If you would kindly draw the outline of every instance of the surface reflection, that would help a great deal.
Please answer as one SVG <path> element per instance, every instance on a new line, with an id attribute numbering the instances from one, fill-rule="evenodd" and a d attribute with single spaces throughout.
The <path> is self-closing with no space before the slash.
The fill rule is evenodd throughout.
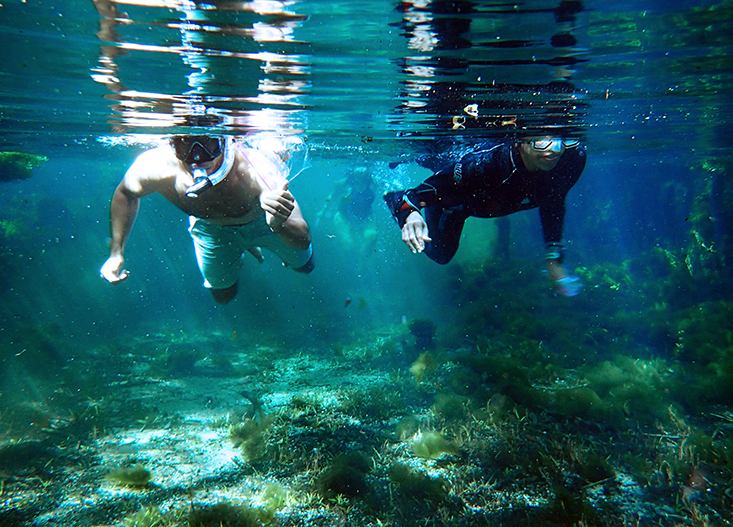
<path id="1" fill-rule="evenodd" d="M 112 113 L 109 120 L 114 132 L 151 131 L 157 130 L 169 133 L 185 131 L 189 118 L 204 111 L 218 115 L 219 128 L 235 132 L 270 130 L 299 131 L 305 128 L 302 96 L 310 90 L 310 65 L 308 57 L 300 52 L 306 44 L 294 35 L 306 17 L 292 11 L 297 2 L 271 0 L 246 2 L 227 0 L 185 1 L 92 0 L 100 16 L 97 38 L 102 41 L 98 63 L 91 71 L 92 79 L 108 87 Z M 141 70 L 156 72 L 146 76 Z"/>
<path id="2" fill-rule="evenodd" d="M 582 101 L 584 93 L 571 82 L 577 66 L 586 60 L 586 50 L 578 46 L 577 19 L 583 8 L 581 1 L 537 2 L 529 4 L 439 0 L 404 0 L 396 7 L 402 14 L 401 30 L 407 41 L 408 54 L 398 62 L 403 76 L 398 121 L 434 126 L 436 135 L 473 133 L 503 135 L 515 130 L 562 126 L 576 132 L 580 131 L 587 104 Z"/>

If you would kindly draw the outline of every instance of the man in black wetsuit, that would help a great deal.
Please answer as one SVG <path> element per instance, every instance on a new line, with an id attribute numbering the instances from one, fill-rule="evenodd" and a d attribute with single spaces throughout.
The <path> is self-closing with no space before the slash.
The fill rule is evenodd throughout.
<path id="1" fill-rule="evenodd" d="M 546 249 L 547 270 L 559 292 L 567 296 L 576 296 L 582 287 L 578 277 L 568 275 L 562 267 L 563 249 L 562 238 L 566 195 L 579 178 L 585 166 L 586 154 L 577 139 L 565 139 L 553 136 L 530 136 L 508 144 L 496 144 L 482 143 L 474 146 L 456 162 L 450 162 L 416 188 L 405 191 L 390 192 L 383 196 L 402 230 L 402 238 L 414 254 L 424 252 L 437 263 L 447 264 L 456 253 L 465 219 L 472 216 L 483 218 L 497 217 L 528 209 L 539 208 Z M 425 219 L 419 212 L 424 209 Z"/>

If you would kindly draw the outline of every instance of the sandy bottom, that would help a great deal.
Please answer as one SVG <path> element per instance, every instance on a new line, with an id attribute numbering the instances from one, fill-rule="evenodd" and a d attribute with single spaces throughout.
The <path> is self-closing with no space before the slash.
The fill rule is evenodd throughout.
<path id="1" fill-rule="evenodd" d="M 731 525 L 732 482 L 716 481 L 716 469 L 697 459 L 696 471 L 681 479 L 660 459 L 685 456 L 685 435 L 682 429 L 620 430 L 565 415 L 521 409 L 501 397 L 478 409 L 469 397 L 455 395 L 444 385 L 456 364 L 444 359 L 418 380 L 409 360 L 387 355 L 389 335 L 367 344 L 324 354 L 316 350 L 284 351 L 275 347 L 254 347 L 243 351 L 230 340 L 213 338 L 186 344 L 200 350 L 194 363 L 159 362 L 161 350 L 176 344 L 161 338 L 138 341 L 117 368 L 109 367 L 110 359 L 97 352 L 86 365 L 94 389 L 60 384 L 43 403 L 24 402 L 6 416 L 12 418 L 0 449 L 0 526 L 165 526 L 231 526 L 572 525 L 576 526 Z M 716 425 L 722 433 L 733 429 L 733 415 L 718 415 Z M 631 457 L 648 462 L 644 479 Z M 224 364 L 213 364 L 214 351 L 232 358 Z"/>

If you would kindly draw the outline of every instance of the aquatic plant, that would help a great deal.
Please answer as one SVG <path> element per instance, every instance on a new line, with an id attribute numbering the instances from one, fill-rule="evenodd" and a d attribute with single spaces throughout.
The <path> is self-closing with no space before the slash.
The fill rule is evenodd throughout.
<path id="1" fill-rule="evenodd" d="M 486 405 L 486 410 L 488 413 L 490 423 L 494 425 L 498 425 L 506 421 L 515 407 L 514 402 L 508 397 L 500 393 L 495 393 L 490 398 Z"/>
<path id="2" fill-rule="evenodd" d="M 349 391 L 343 405 L 343 409 L 354 413 L 365 418 L 386 420 L 399 414 L 404 411 L 405 403 L 400 392 L 396 387 L 380 386 L 371 386 L 365 389 L 360 389 Z"/>
<path id="3" fill-rule="evenodd" d="M 415 339 L 415 349 L 422 351 L 432 349 L 435 347 L 434 339 L 436 332 L 436 325 L 433 321 L 426 319 L 416 319 L 411 321 L 408 325 L 409 330 Z"/>
<path id="4" fill-rule="evenodd" d="M 575 416 L 591 420 L 601 420 L 605 417 L 607 409 L 605 404 L 594 390 L 588 387 L 580 386 L 552 391 L 547 406 L 562 414 Z"/>
<path id="5" fill-rule="evenodd" d="M 226 502 L 222 502 L 214 505 L 193 506 L 186 519 L 188 527 L 259 527 L 263 524 L 267 525 L 271 523 L 271 519 L 266 517 L 264 519 L 258 509 L 243 505 L 237 505 Z"/>
<path id="6" fill-rule="evenodd" d="M 717 467 L 725 469 L 729 474 L 733 472 L 733 437 L 717 436 L 717 430 L 715 435 L 708 434 L 700 430 L 695 430 L 687 437 L 687 444 L 693 449 L 695 460 L 716 465 Z M 726 421 L 733 423 L 733 415 L 726 415 Z"/>
<path id="7" fill-rule="evenodd" d="M 553 486 L 553 497 L 548 507 L 542 510 L 539 515 L 543 521 L 550 525 L 565 525 L 569 526 L 590 525 L 596 525 L 597 512 L 589 501 L 582 493 L 582 491 L 574 491 L 565 485 L 558 483 Z"/>
<path id="8" fill-rule="evenodd" d="M 168 524 L 168 520 L 165 515 L 163 515 L 157 507 L 145 507 L 136 513 L 130 516 L 125 517 L 122 521 L 123 527 L 162 527 Z"/>
<path id="9" fill-rule="evenodd" d="M 278 483 L 272 483 L 267 485 L 258 498 L 260 505 L 258 508 L 259 512 L 259 516 L 261 519 L 265 518 L 271 520 L 275 519 L 276 512 L 284 507 L 287 503 L 289 497 L 286 489 Z"/>
<path id="10" fill-rule="evenodd" d="M 21 232 L 21 224 L 17 221 L 4 219 L 0 221 L 0 237 L 9 238 L 13 237 L 17 235 Z"/>
<path id="11" fill-rule="evenodd" d="M 687 382 L 678 386 L 678 399 L 694 409 L 709 403 L 728 404 L 733 398 L 733 328 L 733 303 L 720 301 L 702 303 L 680 312 L 676 326 L 678 339 L 675 350 L 685 374 L 695 382 Z"/>
<path id="12" fill-rule="evenodd" d="M 252 461 L 260 458 L 265 454 L 266 450 L 267 433 L 274 421 L 274 417 L 270 415 L 263 415 L 258 419 L 248 419 L 241 423 L 231 427 L 229 433 L 229 437 L 236 448 L 240 448 L 244 457 L 248 460 Z"/>
<path id="13" fill-rule="evenodd" d="M 419 355 L 417 359 L 412 363 L 409 369 L 410 372 L 414 377 L 417 383 L 420 384 L 423 380 L 426 374 L 436 369 L 436 364 L 431 353 L 426 351 Z"/>
<path id="14" fill-rule="evenodd" d="M 133 487 L 145 487 L 152 479 L 152 475 L 150 471 L 141 465 L 135 465 L 133 466 L 116 469 L 107 474 L 106 479 L 114 483 L 121 485 Z"/>
<path id="15" fill-rule="evenodd" d="M 436 395 L 434 403 L 432 408 L 435 413 L 445 419 L 446 421 L 451 422 L 464 419 L 468 414 L 467 406 L 468 402 L 468 398 L 450 393 L 441 393 Z"/>
<path id="16" fill-rule="evenodd" d="M 416 434 L 419 430 L 420 426 L 420 420 L 417 416 L 409 415 L 411 416 L 406 416 L 398 421 L 395 430 L 397 436 L 400 440 L 404 440 L 411 437 Z"/>
<path id="17" fill-rule="evenodd" d="M 579 455 L 577 459 L 577 473 L 583 479 L 586 484 L 592 484 L 608 480 L 614 477 L 616 473 L 609 461 L 609 458 L 599 454 L 591 448 Z"/>
<path id="18" fill-rule="evenodd" d="M 454 445 L 438 432 L 432 431 L 420 431 L 411 439 L 411 447 L 413 452 L 419 457 L 430 459 L 438 459 L 445 454 L 454 455 L 459 452 Z"/>
<path id="19" fill-rule="evenodd" d="M 326 499 L 332 499 L 339 495 L 351 498 L 362 496 L 367 492 L 366 474 L 371 470 L 369 459 L 358 451 L 346 454 L 341 454 L 335 457 L 331 465 L 320 474 L 316 482 L 317 492 Z"/>
<path id="20" fill-rule="evenodd" d="M 388 474 L 390 483 L 394 486 L 397 492 L 404 500 L 418 502 L 427 502 L 432 505 L 436 505 L 446 501 L 449 495 L 449 484 L 444 478 L 433 478 L 425 474 L 414 471 L 406 465 L 399 463 L 395 463 L 390 466 Z"/>
<path id="21" fill-rule="evenodd" d="M 29 179 L 32 175 L 32 170 L 38 167 L 45 162 L 48 161 L 48 157 L 20 152 L 6 151 L 0 153 L 0 182 L 8 182 L 6 181 Z"/>

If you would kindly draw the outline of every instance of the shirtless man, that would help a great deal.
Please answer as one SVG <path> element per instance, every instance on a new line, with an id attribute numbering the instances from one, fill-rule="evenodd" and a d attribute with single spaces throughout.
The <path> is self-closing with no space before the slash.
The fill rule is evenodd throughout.
<path id="1" fill-rule="evenodd" d="M 171 137 L 170 143 L 143 153 L 131 165 L 112 197 L 110 256 L 100 270 L 102 277 L 114 284 L 124 281 L 130 275 L 124 268 L 124 250 L 139 209 L 140 198 L 158 192 L 190 217 L 190 233 L 193 239 L 198 264 L 204 279 L 204 286 L 210 289 L 216 302 L 227 303 L 236 296 L 239 270 L 247 250 L 261 260 L 260 246 L 276 254 L 285 265 L 299 272 L 308 273 L 313 270 L 310 232 L 296 201 L 288 189 L 287 167 L 277 159 L 222 136 L 187 135 Z"/>

